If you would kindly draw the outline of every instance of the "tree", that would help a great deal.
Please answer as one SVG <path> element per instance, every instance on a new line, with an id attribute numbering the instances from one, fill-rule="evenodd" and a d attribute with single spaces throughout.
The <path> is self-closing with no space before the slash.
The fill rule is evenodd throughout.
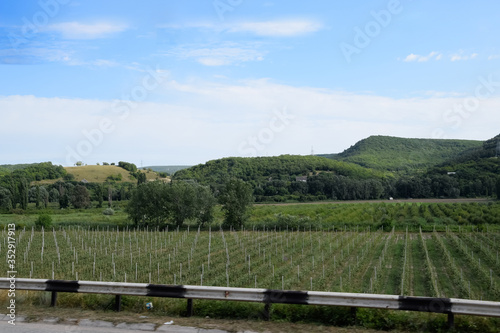
<path id="1" fill-rule="evenodd" d="M 27 178 L 22 178 L 19 183 L 19 191 L 20 197 L 21 209 L 26 210 L 28 206 L 29 185 L 29 182 L 25 179 Z"/>
<path id="2" fill-rule="evenodd" d="M 201 225 L 212 222 L 214 217 L 214 208 L 217 202 L 210 188 L 211 187 L 198 185 L 196 187 L 195 217 L 198 219 L 198 224 Z"/>
<path id="3" fill-rule="evenodd" d="M 59 185 L 59 206 L 61 209 L 68 208 L 70 203 L 70 199 L 68 191 L 64 185 L 64 183 L 60 182 Z"/>
<path id="4" fill-rule="evenodd" d="M 36 207 L 37 209 L 40 208 L 41 193 L 40 192 L 40 186 L 37 185 L 36 188 Z"/>
<path id="5" fill-rule="evenodd" d="M 74 189 L 71 198 L 71 202 L 73 206 L 77 209 L 86 208 L 90 207 L 90 195 L 86 187 L 82 185 L 76 185 Z"/>
<path id="6" fill-rule="evenodd" d="M 145 173 L 143 172 L 138 171 L 137 174 L 137 184 L 139 185 L 146 182 L 147 181 L 147 177 Z"/>
<path id="7" fill-rule="evenodd" d="M 139 185 L 133 192 L 128 204 L 125 210 L 128 214 L 130 219 L 137 225 L 142 224 L 152 226 L 161 226 L 168 218 L 170 214 L 168 201 L 169 195 L 169 185 L 158 181 L 150 182 Z"/>
<path id="8" fill-rule="evenodd" d="M 54 188 L 49 191 L 49 201 L 52 202 L 57 202 L 59 199 L 59 191 L 55 188 Z"/>
<path id="9" fill-rule="evenodd" d="M 49 200 L 49 193 L 45 187 L 44 186 L 40 186 L 40 197 L 44 205 L 44 208 L 47 208 Z"/>
<path id="10" fill-rule="evenodd" d="M 206 187 L 196 184 L 180 181 L 169 184 L 159 181 L 141 183 L 133 193 L 126 209 L 129 217 L 137 225 L 142 224 L 156 226 L 160 226 L 168 220 L 172 221 L 177 225 L 181 226 L 185 221 L 190 219 L 198 221 L 198 224 L 208 223 L 213 220 L 213 211 L 216 201 L 209 187 Z"/>
<path id="11" fill-rule="evenodd" d="M 113 190 L 111 186 L 108 186 L 108 208 L 111 208 L 112 206 Z"/>
<path id="12" fill-rule="evenodd" d="M 95 192 L 95 198 L 97 202 L 98 200 L 98 204 L 97 208 L 102 208 L 103 201 L 103 197 L 104 193 L 103 186 L 100 184 L 99 183 L 96 187 Z"/>
<path id="13" fill-rule="evenodd" d="M 193 185 L 180 181 L 171 183 L 168 193 L 168 203 L 170 207 L 170 211 L 175 224 L 181 226 L 186 219 L 194 218 L 195 214 L 196 193 Z"/>
<path id="14" fill-rule="evenodd" d="M 10 191 L 6 188 L 0 187 L 0 209 L 9 210 L 12 208 L 12 204 L 11 197 L 12 195 Z"/>
<path id="15" fill-rule="evenodd" d="M 254 201 L 252 188 L 250 185 L 239 179 L 231 179 L 224 184 L 219 197 L 219 202 L 223 205 L 222 208 L 225 218 L 223 226 L 236 228 L 237 227 L 242 227 L 248 218 L 248 212 Z"/>

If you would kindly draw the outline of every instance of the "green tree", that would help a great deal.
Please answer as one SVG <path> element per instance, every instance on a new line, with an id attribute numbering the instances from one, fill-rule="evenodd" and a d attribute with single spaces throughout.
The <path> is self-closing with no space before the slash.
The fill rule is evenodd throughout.
<path id="1" fill-rule="evenodd" d="M 38 184 L 36 187 L 36 208 L 39 209 L 40 207 L 41 195 L 40 191 L 40 187 Z"/>
<path id="2" fill-rule="evenodd" d="M 146 182 L 147 181 L 147 177 L 145 173 L 143 172 L 138 171 L 137 174 L 137 183 L 138 185 Z"/>
<path id="3" fill-rule="evenodd" d="M 55 188 L 54 188 L 49 191 L 49 201 L 52 202 L 58 202 L 59 198 L 59 191 Z"/>
<path id="4" fill-rule="evenodd" d="M 64 183 L 60 182 L 59 185 L 59 205 L 60 209 L 68 208 L 70 203 L 70 199 L 69 195 L 68 190 L 64 185 Z"/>
<path id="5" fill-rule="evenodd" d="M 103 198 L 104 194 L 104 191 L 101 184 L 97 184 L 95 191 L 95 194 L 97 202 L 97 208 L 102 208 L 102 204 L 104 200 Z"/>
<path id="6" fill-rule="evenodd" d="M 180 181 L 171 183 L 168 192 L 168 203 L 170 207 L 171 216 L 175 224 L 181 226 L 186 219 L 190 219 L 194 217 L 195 213 L 196 193 L 194 186 L 182 181 Z"/>
<path id="7" fill-rule="evenodd" d="M 90 207 L 90 194 L 86 187 L 82 185 L 76 185 L 74 189 L 71 198 L 71 202 L 73 206 L 77 209 L 86 208 Z"/>
<path id="8" fill-rule="evenodd" d="M 0 187 L 0 209 L 6 210 L 10 210 L 12 208 L 12 204 L 11 197 L 12 195 L 10 191 L 6 188 Z"/>
<path id="9" fill-rule="evenodd" d="M 169 185 L 158 181 L 150 182 L 139 185 L 132 193 L 132 195 L 125 210 L 128 214 L 130 219 L 137 225 L 161 226 L 168 218 L 170 214 L 170 206 L 168 202 L 169 196 Z"/>
<path id="10" fill-rule="evenodd" d="M 254 201 L 252 188 L 250 185 L 239 179 L 231 179 L 224 184 L 219 197 L 219 202 L 223 205 L 222 208 L 225 218 L 223 226 L 237 228 L 242 227 L 247 220 L 249 211 Z"/>
<path id="11" fill-rule="evenodd" d="M 214 217 L 214 208 L 217 201 L 212 192 L 210 188 L 211 187 L 198 185 L 196 187 L 195 217 L 198 219 L 198 224 L 201 225 L 212 222 Z"/>
<path id="12" fill-rule="evenodd" d="M 26 178 L 22 178 L 19 183 L 19 189 L 20 199 L 21 209 L 26 210 L 28 207 L 29 184 L 29 183 Z"/>

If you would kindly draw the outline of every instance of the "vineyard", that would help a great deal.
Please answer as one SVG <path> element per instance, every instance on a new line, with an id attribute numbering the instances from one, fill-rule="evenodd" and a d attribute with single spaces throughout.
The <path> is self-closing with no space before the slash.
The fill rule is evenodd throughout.
<path id="1" fill-rule="evenodd" d="M 498 222 L 500 221 L 500 203 L 492 201 L 488 202 L 480 202 L 462 203 L 458 202 L 440 203 L 400 202 L 388 203 L 380 202 L 284 205 L 264 205 L 254 207 L 251 217 L 251 224 L 260 229 L 265 228 L 278 228 L 310 226 L 323 230 L 346 227 L 351 228 L 361 227 L 366 228 L 383 228 L 389 232 L 393 227 L 398 231 L 406 231 L 407 227 L 410 231 L 417 232 L 421 229 L 425 232 L 452 230 L 458 232 L 466 230 L 485 231 L 500 231 Z"/>
<path id="2" fill-rule="evenodd" d="M 461 298 L 500 301 L 500 233 L 475 231 L 417 232 L 384 232 L 367 227 L 363 229 L 333 228 L 328 230 L 280 228 L 224 231 L 220 229 L 150 230 L 68 227 L 60 226 L 54 229 L 38 231 L 30 228 L 16 230 L 16 267 L 18 277 L 52 279 L 108 281 L 223 286 L 299 290 L 333 291 Z M 7 231 L 3 229 L 0 253 L 5 257 L 7 252 Z M 0 262 L 0 270 L 8 272 L 7 259 Z"/>

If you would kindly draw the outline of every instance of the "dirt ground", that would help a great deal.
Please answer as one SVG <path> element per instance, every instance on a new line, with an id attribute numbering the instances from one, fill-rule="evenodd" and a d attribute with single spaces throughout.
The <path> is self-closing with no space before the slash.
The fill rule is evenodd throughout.
<path id="1" fill-rule="evenodd" d="M 339 328 L 339 327 L 309 324 L 301 324 L 278 322 L 255 321 L 241 320 L 230 320 L 194 317 L 161 316 L 156 314 L 147 315 L 128 312 L 100 311 L 96 311 L 68 308 L 53 308 L 29 306 L 19 310 L 18 315 L 25 316 L 28 322 L 34 322 L 43 320 L 45 318 L 52 318 L 57 317 L 61 323 L 68 320 L 79 320 L 84 319 L 109 321 L 116 324 L 124 322 L 129 323 L 154 323 L 158 325 L 162 325 L 166 322 L 173 321 L 175 325 L 187 326 L 208 329 L 216 329 L 225 330 L 229 332 L 248 331 L 258 332 L 281 333 L 323 332 L 327 333 L 373 333 L 378 331 L 354 327 Z"/>

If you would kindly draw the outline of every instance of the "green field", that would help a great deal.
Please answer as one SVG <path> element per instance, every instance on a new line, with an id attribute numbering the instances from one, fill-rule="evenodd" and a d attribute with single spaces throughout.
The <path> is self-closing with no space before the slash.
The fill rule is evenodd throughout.
<path id="1" fill-rule="evenodd" d="M 391 231 L 393 227 L 399 232 L 404 231 L 418 232 L 421 228 L 424 232 L 441 231 L 500 231 L 500 202 L 484 200 L 473 202 L 462 202 L 449 200 L 440 203 L 424 202 L 380 202 L 346 203 L 338 202 L 311 204 L 256 205 L 252 208 L 247 224 L 247 228 L 275 228 L 280 229 L 304 227 L 319 230 L 345 229 L 354 230 L 358 228 L 377 230 L 382 228 L 386 231 Z M 46 212 L 51 215 L 55 226 L 65 226 L 74 225 L 100 227 L 107 226 L 134 227 L 124 211 L 126 201 L 116 201 L 112 203 L 116 214 L 111 216 L 103 215 L 104 208 L 100 209 L 96 208 L 75 210 L 63 210 L 57 209 L 57 204 L 50 204 L 48 210 L 36 210 L 33 205 L 23 214 L 0 214 L 0 225 L 15 223 L 21 228 L 26 227 L 30 228 L 34 225 L 39 213 Z M 219 205 L 215 207 L 215 219 L 212 224 L 212 228 L 218 229 L 224 219 Z M 186 221 L 183 227 L 197 228 L 196 224 L 190 221 Z M 203 230 L 208 230 L 208 226 L 204 226 Z"/>
<path id="2" fill-rule="evenodd" d="M 102 215 L 103 209 L 61 210 L 52 207 L 53 228 L 42 231 L 34 228 L 39 211 L 30 206 L 25 215 L 11 214 L 0 215 L 0 222 L 4 227 L 9 223 L 16 223 L 16 263 L 17 277 L 33 278 L 201 285 L 301 290 L 334 291 L 459 298 L 500 301 L 500 230 L 500 204 L 496 202 L 471 202 L 421 203 L 407 202 L 334 203 L 254 206 L 245 230 L 219 230 L 223 218 L 220 207 L 216 207 L 215 222 L 199 230 L 190 220 L 181 229 L 171 225 L 166 229 L 137 229 L 131 224 L 123 210 L 125 202 L 114 202 L 115 215 Z M 444 315 L 358 309 L 358 316 L 361 326 L 386 330 L 396 328 L 406 331 L 442 331 L 446 326 Z M 311 322 L 332 325 L 350 325 L 349 308 L 273 305 L 272 320 L 292 322 Z M 216 318 L 260 318 L 262 310 L 261 304 L 230 303 L 198 300 L 195 307 L 196 316 Z M 62 294 L 58 298 L 59 306 L 101 310 L 112 309 L 114 298 L 108 295 Z M 498 332 L 499 320 L 490 318 L 458 316 L 457 331 L 472 332 Z M 157 314 L 182 315 L 186 304 L 180 300 L 154 299 Z M 25 306 L 47 306 L 51 300 L 48 293 L 18 292 L 18 301 Z M 134 312 L 144 312 L 144 303 L 151 299 L 123 296 L 124 308 Z M 7 245 L 6 229 L 2 228 L 1 255 L 6 255 Z M 0 269 L 7 271 L 7 260 L 0 261 Z M 7 300 L 5 292 L 0 292 L 0 303 Z"/>

